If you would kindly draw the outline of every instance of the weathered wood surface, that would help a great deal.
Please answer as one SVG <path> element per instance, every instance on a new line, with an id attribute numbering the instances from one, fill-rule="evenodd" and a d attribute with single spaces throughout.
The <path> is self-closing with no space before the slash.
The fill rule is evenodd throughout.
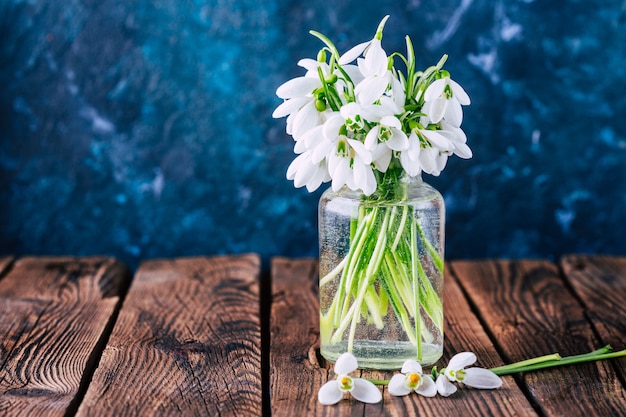
<path id="1" fill-rule="evenodd" d="M 5 271 L 7 271 L 13 260 L 13 258 L 8 256 L 3 256 L 5 257 L 0 257 L 0 280 L 5 275 Z"/>
<path id="2" fill-rule="evenodd" d="M 261 384 L 261 341 L 259 311 L 259 283 L 260 259 L 255 255 L 149 261 L 142 264 L 137 272 L 86 396 L 78 411 L 79 416 L 165 415 L 256 416 L 261 414 L 262 401 Z"/>
<path id="3" fill-rule="evenodd" d="M 124 266 L 110 258 L 23 258 L 10 265 L 10 258 L 0 259 L 0 271 L 7 267 L 0 282 L 0 415 L 21 416 L 55 416 L 72 415 L 81 399 L 83 390 L 104 346 L 104 342 L 119 302 L 119 294 L 123 294 L 130 280 L 130 273 Z"/>
<path id="4" fill-rule="evenodd" d="M 475 310 L 490 333 L 507 363 L 556 352 L 563 356 L 585 353 L 600 347 L 602 343 L 597 338 L 582 306 L 575 295 L 570 291 L 557 265 L 546 261 L 502 261 L 479 261 L 453 262 L 449 276 L 453 276 L 465 290 Z M 547 416 L 577 415 L 622 416 L 626 407 L 625 391 L 611 363 L 604 361 L 525 374 L 520 380 L 531 401 Z"/>
<path id="5" fill-rule="evenodd" d="M 270 325 L 271 339 L 270 357 L 271 377 L 270 383 L 272 410 L 273 416 L 303 416 L 308 415 L 331 416 L 429 416 L 452 415 L 478 416 L 493 415 L 503 416 L 536 415 L 531 405 L 512 377 L 505 377 L 503 387 L 498 390 L 473 390 L 462 388 L 454 397 L 429 399 L 414 395 L 399 398 L 391 396 L 383 389 L 383 401 L 379 404 L 363 404 L 352 399 L 341 402 L 334 406 L 323 406 L 317 400 L 317 393 L 322 384 L 334 377 L 331 365 L 324 362 L 316 352 L 319 345 L 319 305 L 317 295 L 318 278 L 317 261 L 304 259 L 298 260 L 275 258 L 272 264 L 273 299 Z M 466 350 L 474 351 L 480 359 L 479 367 L 495 367 L 503 364 L 477 318 L 473 314 L 455 280 L 448 280 L 445 285 L 444 303 L 446 307 L 446 333 L 445 360 L 455 353 Z M 367 378 L 389 379 L 393 373 L 362 371 L 361 376 Z"/>
<path id="6" fill-rule="evenodd" d="M 464 388 L 451 397 L 424 398 L 417 395 L 395 398 L 383 388 L 383 402 L 370 406 L 348 399 L 335 406 L 323 406 L 316 401 L 319 387 L 334 376 L 332 366 L 319 357 L 318 269 L 316 260 L 276 258 L 271 263 L 272 283 L 260 280 L 260 260 L 256 254 L 148 261 L 141 265 L 126 295 L 131 276 L 125 266 L 109 258 L 26 258 L 0 257 L 0 415 L 73 416 L 111 415 L 330 416 L 437 416 L 442 415 L 493 416 L 624 416 L 626 359 L 598 362 L 504 377 L 504 386 L 496 391 Z M 439 366 L 444 365 L 455 352 L 470 350 L 478 354 L 478 366 L 491 367 L 548 353 L 580 354 L 610 343 L 616 349 L 626 348 L 626 257 L 571 255 L 556 263 L 536 260 L 456 261 L 446 264 L 445 307 L 445 354 Z M 389 378 L 393 373 L 362 371 L 361 377 Z"/>
<path id="7" fill-rule="evenodd" d="M 569 255 L 563 258 L 561 264 L 566 277 L 585 307 L 585 312 L 599 336 L 603 345 L 609 344 L 618 349 L 626 348 L 626 257 Z M 612 361 L 621 375 L 622 381 L 626 381 L 626 360 Z"/>

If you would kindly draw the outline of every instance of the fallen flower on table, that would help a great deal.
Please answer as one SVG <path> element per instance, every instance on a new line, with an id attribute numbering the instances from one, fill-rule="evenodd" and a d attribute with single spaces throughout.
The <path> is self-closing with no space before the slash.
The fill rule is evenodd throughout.
<path id="1" fill-rule="evenodd" d="M 432 397 L 437 394 L 437 390 L 434 380 L 428 375 L 423 375 L 421 365 L 415 360 L 408 360 L 405 361 L 401 370 L 401 374 L 395 374 L 389 382 L 389 394 L 396 396 L 404 396 L 414 391 L 419 394 L 426 397 Z"/>
<path id="2" fill-rule="evenodd" d="M 441 395 L 446 397 L 456 392 L 458 388 L 451 383 L 457 381 L 474 388 L 485 389 L 493 389 L 498 388 L 502 385 L 502 381 L 499 376 L 487 369 L 475 367 L 465 369 L 466 367 L 475 363 L 477 359 L 475 354 L 471 352 L 461 352 L 452 357 L 447 368 L 443 369 L 439 374 L 436 381 L 437 392 Z"/>
<path id="3" fill-rule="evenodd" d="M 369 403 L 376 403 L 382 401 L 382 395 L 379 389 L 370 381 L 363 379 L 349 376 L 348 374 L 358 369 L 358 364 L 356 359 L 353 354 L 346 352 L 339 356 L 335 364 L 334 370 L 337 375 L 336 379 L 326 382 L 320 389 L 318 395 L 319 402 L 325 405 L 331 405 L 335 404 L 341 400 L 346 392 L 350 392 L 354 398 L 362 402 Z"/>
<path id="4" fill-rule="evenodd" d="M 375 387 L 387 385 L 390 394 L 394 396 L 404 396 L 414 391 L 424 396 L 433 397 L 438 393 L 446 397 L 456 392 L 458 388 L 451 382 L 459 382 L 474 388 L 485 389 L 493 389 L 501 386 L 502 382 L 499 376 L 532 371 L 555 367 L 616 358 L 626 357 L 626 349 L 614 352 L 609 344 L 600 349 L 584 354 L 562 357 L 557 353 L 542 356 L 494 368 L 487 369 L 474 367 L 466 368 L 476 362 L 476 355 L 471 352 L 462 352 L 452 357 L 447 368 L 443 368 L 439 373 L 435 367 L 430 374 L 423 374 L 421 365 L 416 360 L 407 360 L 404 364 L 400 374 L 396 374 L 389 380 L 385 380 L 354 378 L 347 375 L 358 368 L 357 359 L 350 353 L 345 353 L 340 356 L 335 364 L 336 379 L 329 381 L 320 388 L 318 398 L 321 403 L 327 405 L 335 404 L 341 400 L 345 392 L 350 392 L 355 399 L 363 402 L 376 403 L 382 400 L 382 393 Z"/>

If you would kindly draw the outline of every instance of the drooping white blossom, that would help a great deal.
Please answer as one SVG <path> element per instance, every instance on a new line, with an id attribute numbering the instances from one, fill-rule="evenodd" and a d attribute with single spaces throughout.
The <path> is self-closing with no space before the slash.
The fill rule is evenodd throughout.
<path id="1" fill-rule="evenodd" d="M 388 16 L 381 21 L 373 38 L 357 45 L 341 55 L 327 37 L 316 32 L 311 32 L 327 45 L 318 53 L 318 59 L 302 59 L 297 63 L 306 70 L 305 75 L 286 82 L 277 89 L 277 95 L 284 100 L 273 113 L 273 117 L 287 117 L 287 132 L 295 139 L 294 151 L 298 156 L 289 167 L 287 177 L 293 180 L 296 187 L 306 186 L 311 192 L 323 183 L 331 181 L 333 191 L 345 186 L 369 196 L 380 186 L 378 182 L 389 169 L 400 170 L 412 178 L 424 172 L 436 176 L 444 169 L 450 156 L 455 155 L 465 159 L 473 157 L 465 134 L 460 127 L 463 117 L 462 106 L 470 104 L 470 98 L 460 85 L 450 78 L 448 72 L 442 69 L 447 57 L 442 58 L 437 65 L 424 72 L 416 72 L 412 44 L 407 37 L 407 58 L 397 53 L 388 55 L 382 47 L 382 33 Z M 393 62 L 398 56 L 402 57 L 404 73 L 394 67 Z"/>

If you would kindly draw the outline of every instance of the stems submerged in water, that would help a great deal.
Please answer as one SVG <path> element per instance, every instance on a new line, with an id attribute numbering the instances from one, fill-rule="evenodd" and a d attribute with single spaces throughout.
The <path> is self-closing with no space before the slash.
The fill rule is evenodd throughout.
<path id="1" fill-rule="evenodd" d="M 443 343 L 443 306 L 442 302 L 443 256 L 442 251 L 443 243 L 440 195 L 431 186 L 426 186 L 430 194 L 417 202 L 408 200 L 404 190 L 401 201 L 388 200 L 391 194 L 387 193 L 383 201 L 359 201 L 355 217 L 344 224 L 350 236 L 341 237 L 334 223 L 326 229 L 332 231 L 328 245 L 332 249 L 343 241 L 347 248 L 344 257 L 339 250 L 324 258 L 337 259 L 334 263 L 321 266 L 320 272 L 325 273 L 320 279 L 322 354 L 329 348 L 344 343 L 343 349 L 353 353 L 357 342 L 370 341 L 386 343 L 401 342 L 413 347 L 412 359 L 424 360 L 424 344 L 435 344 L 440 351 Z M 322 243 L 324 236 L 320 228 L 321 255 L 326 247 Z M 431 353 L 428 359 L 430 363 L 439 358 Z M 345 219 L 346 208 L 341 213 L 341 219 Z M 320 213 L 320 225 L 325 220 Z M 397 360 L 407 360 L 406 354 Z M 430 210 L 430 217 L 423 212 Z"/>

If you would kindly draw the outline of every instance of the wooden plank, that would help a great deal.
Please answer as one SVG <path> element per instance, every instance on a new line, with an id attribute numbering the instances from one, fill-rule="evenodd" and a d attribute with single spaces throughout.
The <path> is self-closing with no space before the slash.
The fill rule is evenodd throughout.
<path id="1" fill-rule="evenodd" d="M 96 257 L 92 258 L 25 258 L 18 260 L 10 271 L 0 282 L 0 414 L 16 416 L 61 416 L 73 413 L 80 399 L 110 331 L 120 295 L 126 290 L 131 278 L 127 268 L 111 258 Z"/>
<path id="2" fill-rule="evenodd" d="M 141 415 L 185 415 L 256 416 L 261 414 L 261 345 L 259 307 L 259 290 L 260 258 L 255 255 L 187 258 L 171 260 L 156 260 L 143 263 L 139 268 L 89 389 L 78 411 L 78 416 Z"/>
<path id="3" fill-rule="evenodd" d="M 0 280 L 7 273 L 13 261 L 13 257 L 9 256 L 3 256 L 1 257 L 0 258 Z"/>
<path id="4" fill-rule="evenodd" d="M 270 373 L 271 407 L 273 416 L 317 415 L 322 416 L 426 416 L 457 415 L 474 416 L 497 415 L 505 416 L 536 415 L 532 407 L 511 377 L 504 377 L 504 386 L 498 390 L 476 390 L 460 388 L 459 392 L 450 397 L 425 398 L 417 395 L 393 397 L 383 388 L 383 401 L 378 404 L 363 404 L 350 399 L 333 406 L 322 406 L 317 400 L 317 393 L 321 385 L 334 376 L 331 366 L 318 356 L 319 338 L 318 270 L 316 260 L 275 258 L 272 262 L 272 274 L 273 296 L 270 329 L 271 334 Z M 479 358 L 478 366 L 487 367 L 500 366 L 502 362 L 477 319 L 472 313 L 460 289 L 454 280 L 446 280 L 444 297 L 446 328 L 445 360 L 440 362 L 439 367 L 446 363 L 450 356 L 461 351 L 474 351 Z M 394 373 L 384 372 L 361 371 L 361 377 L 370 378 L 389 379 Z"/>
<path id="5" fill-rule="evenodd" d="M 602 340 L 602 344 L 610 344 L 616 349 L 626 349 L 626 257 L 604 256 L 571 255 L 561 258 L 561 264 L 566 278 L 585 306 L 587 316 L 591 321 Z M 622 382 L 626 381 L 626 358 L 612 361 L 622 376 Z"/>
<path id="6" fill-rule="evenodd" d="M 583 308 L 566 287 L 555 264 L 540 260 L 512 261 L 461 261 L 452 263 L 452 273 L 464 287 L 477 311 L 496 341 L 508 363 L 550 353 L 558 352 L 565 356 L 587 352 L 597 348 L 600 343 L 594 335 L 590 323 L 586 320 Z M 606 362 L 597 362 L 530 373 L 523 376 L 523 382 L 527 387 L 527 391 L 546 416 L 562 416 L 565 410 L 569 416 L 582 415 L 621 416 L 626 408 L 626 402 L 624 390 L 610 364 Z"/>

